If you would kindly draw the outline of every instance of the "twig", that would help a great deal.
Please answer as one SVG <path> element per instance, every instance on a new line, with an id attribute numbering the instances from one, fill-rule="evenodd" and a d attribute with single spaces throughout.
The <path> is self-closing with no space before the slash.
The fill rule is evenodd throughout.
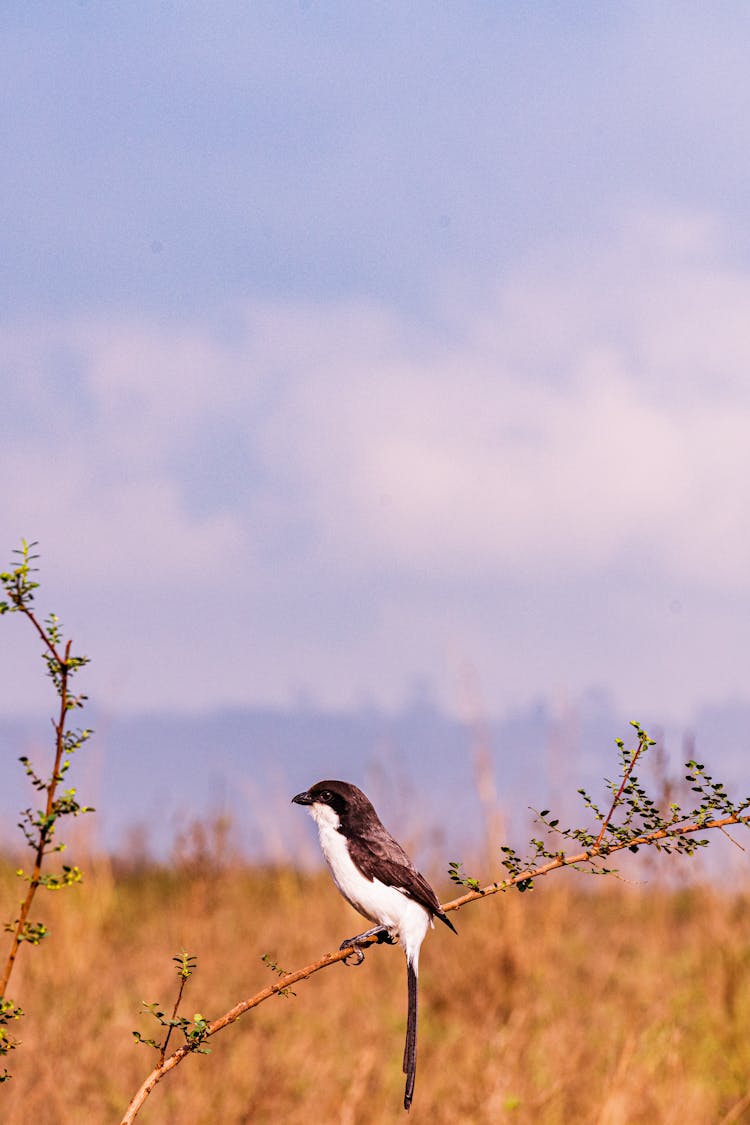
<path id="1" fill-rule="evenodd" d="M 739 1101 L 735 1103 L 725 1115 L 721 1119 L 718 1125 L 731 1125 L 741 1119 L 745 1111 L 750 1105 L 750 1091 L 748 1091 Z"/>
<path id="2" fill-rule="evenodd" d="M 180 973 L 180 984 L 177 997 L 175 1001 L 169 1028 L 163 1044 L 161 1048 L 159 1057 L 160 1061 L 160 1065 L 163 1064 L 171 1036 L 174 1029 L 174 1024 L 186 983 L 190 976 L 185 973 Z"/>
<path id="3" fill-rule="evenodd" d="M 65 724 L 70 708 L 68 686 L 70 668 L 69 664 L 71 641 L 66 641 L 65 656 L 61 657 L 33 613 L 21 605 L 21 610 L 34 626 L 41 637 L 60 671 L 59 694 L 60 703 L 58 721 L 54 723 L 55 735 L 55 755 L 53 771 L 47 786 L 47 797 L 44 821 L 45 826 L 50 824 L 58 785 L 61 779 L 60 771 L 65 745 Z M 27 892 L 22 904 L 12 938 L 11 946 L 0 983 L 0 996 L 6 995 L 9 981 L 23 937 L 33 901 L 41 880 L 42 866 L 49 842 L 49 827 L 40 827 L 35 855 L 34 864 L 29 880 Z"/>
<path id="4" fill-rule="evenodd" d="M 602 823 L 601 828 L 594 845 L 594 849 L 598 850 L 601 844 L 603 837 L 615 811 L 625 788 L 631 776 L 636 763 L 640 755 L 649 743 L 644 734 L 642 733 L 637 747 L 630 762 L 623 772 L 622 781 L 612 803 L 608 813 Z"/>
<path id="5" fill-rule="evenodd" d="M 725 837 L 736 847 L 742 852 L 746 852 L 746 848 L 729 833 L 723 826 L 720 830 Z"/>
<path id="6" fill-rule="evenodd" d="M 269 986 L 249 999 L 240 1002 L 208 1026 L 207 1037 L 214 1035 L 239 1019 L 241 1015 L 276 995 L 325 968 L 342 961 L 352 953 L 349 948 L 326 954 L 318 960 L 298 970 L 287 973 L 276 983 Z M 153 1088 L 165 1075 L 191 1053 L 190 1047 L 185 1043 L 152 1071 L 130 1103 L 122 1120 L 122 1125 L 130 1125 Z M 376 943 L 375 936 L 360 941 L 360 948 Z"/>

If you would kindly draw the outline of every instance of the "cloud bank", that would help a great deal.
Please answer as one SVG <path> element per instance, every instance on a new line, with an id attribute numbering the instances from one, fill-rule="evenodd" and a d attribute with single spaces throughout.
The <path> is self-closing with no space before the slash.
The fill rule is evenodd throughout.
<path id="1" fill-rule="evenodd" d="M 445 705 L 455 707 L 463 667 L 476 667 L 493 711 L 546 692 L 578 692 L 594 682 L 608 687 L 621 705 L 684 714 L 708 698 L 746 691 L 737 667 L 747 649 L 750 602 L 750 340 L 746 328 L 750 274 L 734 262 L 723 231 L 709 216 L 672 211 L 628 215 L 601 244 L 549 243 L 489 291 L 481 307 L 442 287 L 429 318 L 410 318 L 378 302 L 235 301 L 218 320 L 111 315 L 13 322 L 2 327 L 3 381 L 9 394 L 0 459 L 5 485 L 2 521 L 6 551 L 24 534 L 39 539 L 56 606 L 97 657 L 90 676 L 102 703 L 113 708 L 206 708 L 228 703 L 286 701 L 302 690 L 327 707 L 367 699 L 393 705 L 417 678 L 426 676 Z M 1 666 L 13 700 L 24 705 L 28 673 L 5 652 Z"/>

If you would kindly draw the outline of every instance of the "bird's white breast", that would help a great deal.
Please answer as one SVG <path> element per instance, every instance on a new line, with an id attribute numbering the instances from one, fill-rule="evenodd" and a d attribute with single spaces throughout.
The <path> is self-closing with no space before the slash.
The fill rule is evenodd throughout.
<path id="1" fill-rule="evenodd" d="M 334 880 L 341 894 L 358 912 L 376 924 L 385 926 L 404 948 L 409 958 L 415 962 L 422 942 L 432 922 L 429 912 L 419 903 L 397 888 L 385 884 L 376 878 L 371 880 L 361 873 L 351 858 L 346 838 L 338 830 L 340 822 L 338 815 L 329 806 L 316 803 L 308 808 L 317 825 L 321 848 Z"/>

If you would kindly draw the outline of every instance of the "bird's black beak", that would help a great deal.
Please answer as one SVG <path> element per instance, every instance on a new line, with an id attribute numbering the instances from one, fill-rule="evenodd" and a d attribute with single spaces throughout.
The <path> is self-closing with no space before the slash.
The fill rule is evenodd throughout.
<path id="1" fill-rule="evenodd" d="M 307 790 L 296 795 L 292 799 L 292 803 L 295 803 L 308 806 L 313 804 L 313 799 Z"/>

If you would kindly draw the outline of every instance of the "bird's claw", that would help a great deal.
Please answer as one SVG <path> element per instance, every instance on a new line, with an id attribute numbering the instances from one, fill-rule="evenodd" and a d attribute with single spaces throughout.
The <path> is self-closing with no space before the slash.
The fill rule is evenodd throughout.
<path id="1" fill-rule="evenodd" d="M 343 959 L 343 963 L 348 966 L 358 966 L 365 960 L 365 953 L 359 943 L 364 939 L 374 937 L 377 943 L 383 943 L 394 944 L 397 939 L 391 935 L 387 928 L 381 926 L 372 929 L 356 936 L 341 943 L 340 950 L 349 949 L 350 953 Z M 356 956 L 356 961 L 350 961 L 348 956 Z"/>
<path id="2" fill-rule="evenodd" d="M 365 955 L 361 947 L 350 939 L 342 943 L 340 947 L 341 950 L 349 948 L 349 952 L 343 960 L 343 964 L 349 967 L 355 967 L 361 964 L 365 959 Z M 357 957 L 355 961 L 350 960 L 351 956 Z"/>

